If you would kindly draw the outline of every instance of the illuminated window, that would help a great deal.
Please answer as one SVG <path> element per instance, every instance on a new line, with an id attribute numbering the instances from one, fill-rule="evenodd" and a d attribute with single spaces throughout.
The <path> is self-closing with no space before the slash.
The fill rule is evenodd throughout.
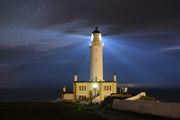
<path id="1" fill-rule="evenodd" d="M 79 86 L 79 91 L 86 91 L 86 86 Z"/>
<path id="2" fill-rule="evenodd" d="M 104 90 L 107 90 L 107 86 L 104 86 Z"/>
<path id="3" fill-rule="evenodd" d="M 104 86 L 104 90 L 107 91 L 111 91 L 111 86 L 110 85 L 108 86 Z"/>

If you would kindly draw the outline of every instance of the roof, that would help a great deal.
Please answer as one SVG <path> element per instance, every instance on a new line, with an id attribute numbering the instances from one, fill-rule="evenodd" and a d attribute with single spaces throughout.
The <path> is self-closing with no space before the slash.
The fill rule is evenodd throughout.
<path id="1" fill-rule="evenodd" d="M 116 82 L 118 81 L 82 81 L 78 80 L 80 81 L 74 81 L 72 82 L 79 83 L 92 83 L 96 82 L 100 83 L 107 82 L 105 83 Z"/>
<path id="2" fill-rule="evenodd" d="M 95 30 L 91 33 L 100 33 L 100 30 L 99 32 L 98 27 L 95 27 Z"/>
<path id="3" fill-rule="evenodd" d="M 73 94 L 75 92 L 63 92 L 63 94 Z"/>

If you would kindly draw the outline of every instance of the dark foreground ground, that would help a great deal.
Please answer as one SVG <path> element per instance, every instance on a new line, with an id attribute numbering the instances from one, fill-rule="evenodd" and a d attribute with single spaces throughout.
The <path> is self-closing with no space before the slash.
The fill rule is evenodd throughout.
<path id="1" fill-rule="evenodd" d="M 109 108 L 105 108 L 101 109 L 97 106 L 87 106 L 78 104 L 64 103 L 58 103 L 42 102 L 38 102 L 34 103 L 28 102 L 24 103 L 20 102 L 22 103 L 0 103 L 0 120 L 109 120 L 158 120 L 170 120 L 172 119 L 161 118 L 156 116 L 144 115 L 135 113 L 125 112 L 121 112 L 113 110 Z"/>
<path id="2" fill-rule="evenodd" d="M 106 120 L 105 118 L 84 106 L 82 105 L 73 104 L 67 103 L 51 103 L 46 102 L 32 103 L 28 102 L 26 103 L 0 103 L 0 120 L 93 120 L 94 118 L 100 120 Z"/>

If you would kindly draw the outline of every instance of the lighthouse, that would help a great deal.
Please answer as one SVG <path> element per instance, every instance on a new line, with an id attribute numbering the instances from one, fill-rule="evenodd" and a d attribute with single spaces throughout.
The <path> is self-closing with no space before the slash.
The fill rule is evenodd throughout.
<path id="1" fill-rule="evenodd" d="M 63 101 L 67 101 L 78 102 L 82 101 L 94 103 L 98 103 L 102 102 L 105 98 L 113 93 L 116 94 L 117 92 L 117 85 L 116 74 L 115 72 L 111 80 L 104 80 L 103 75 L 103 48 L 104 44 L 101 36 L 101 32 L 99 31 L 97 27 L 95 27 L 95 29 L 91 34 L 91 38 L 89 46 L 90 52 L 90 76 L 88 79 L 84 80 L 79 79 L 78 74 L 76 73 L 74 74 L 73 81 L 73 88 L 72 92 L 69 92 L 65 90 L 65 92 L 63 92 Z"/>
<path id="2" fill-rule="evenodd" d="M 101 35 L 101 33 L 98 29 L 98 28 L 97 26 L 93 32 L 92 32 L 90 44 L 89 46 L 90 50 L 90 81 L 104 81 L 103 76 L 103 43 Z"/>

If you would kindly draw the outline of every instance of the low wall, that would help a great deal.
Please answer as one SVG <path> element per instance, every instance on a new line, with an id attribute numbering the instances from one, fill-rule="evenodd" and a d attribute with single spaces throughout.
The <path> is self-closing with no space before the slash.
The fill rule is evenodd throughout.
<path id="1" fill-rule="evenodd" d="M 125 100 L 121 100 L 115 99 L 114 101 L 113 99 L 113 103 L 112 107 L 117 110 L 124 111 L 126 111 L 140 113 L 153 115 L 162 116 L 160 117 L 176 118 L 180 119 L 180 104 L 178 103 L 165 103 L 161 102 L 147 101 L 135 101 Z"/>
<path id="2" fill-rule="evenodd" d="M 66 102 L 73 102 L 74 100 L 74 94 L 72 93 L 64 93 L 63 96 L 63 101 Z"/>

